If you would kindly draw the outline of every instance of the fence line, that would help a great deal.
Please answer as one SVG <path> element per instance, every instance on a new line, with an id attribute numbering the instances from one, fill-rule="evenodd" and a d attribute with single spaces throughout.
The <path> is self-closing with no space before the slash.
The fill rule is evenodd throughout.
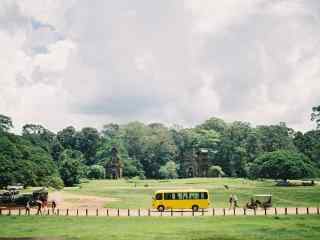
<path id="1" fill-rule="evenodd" d="M 240 208 L 232 209 L 220 208 L 200 209 L 199 211 L 185 210 L 184 209 L 176 210 L 171 209 L 166 211 L 160 212 L 153 209 L 114 209 L 110 208 L 104 209 L 87 209 L 89 208 L 81 209 L 46 209 L 39 212 L 35 209 L 29 209 L 31 210 L 20 208 L 15 209 L 7 208 L 9 209 L 0 208 L 0 216 L 28 216 L 32 215 L 51 216 L 85 216 L 108 217 L 140 217 L 144 216 L 159 217 L 185 217 L 212 216 L 210 217 L 219 216 L 266 216 L 289 215 L 320 215 L 319 207 L 273 207 L 275 208 L 261 209 L 253 209 Z"/>

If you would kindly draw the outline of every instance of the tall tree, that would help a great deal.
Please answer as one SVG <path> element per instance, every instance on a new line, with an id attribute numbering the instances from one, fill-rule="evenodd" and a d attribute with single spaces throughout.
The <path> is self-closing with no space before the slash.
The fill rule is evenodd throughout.
<path id="1" fill-rule="evenodd" d="M 258 126 L 257 129 L 258 133 L 260 136 L 261 146 L 263 151 L 266 152 L 270 152 L 275 151 L 281 149 L 294 151 L 295 147 L 293 141 L 294 136 L 293 135 L 293 130 L 287 127 L 285 123 L 281 123 L 278 125 L 262 126 Z"/>
<path id="2" fill-rule="evenodd" d="M 288 180 L 289 179 L 299 179 L 307 177 L 313 177 L 316 175 L 316 171 L 315 167 L 311 164 L 310 160 L 304 155 L 300 153 L 284 150 L 277 150 L 277 151 L 266 153 L 257 158 L 253 163 L 250 170 L 252 177 L 261 178 L 267 178 Z"/>
<path id="3" fill-rule="evenodd" d="M 313 111 L 311 115 L 311 120 L 316 122 L 317 126 L 317 128 L 320 128 L 320 104 L 319 106 L 313 107 L 312 110 Z"/>
<path id="4" fill-rule="evenodd" d="M 13 128 L 13 124 L 11 118 L 7 116 L 0 114 L 0 133 L 3 132 L 5 132 L 12 128 Z"/>
<path id="5" fill-rule="evenodd" d="M 82 131 L 77 134 L 76 133 L 77 143 L 77 149 L 83 153 L 85 160 L 87 165 L 91 165 L 96 163 L 96 158 L 95 160 L 96 152 L 97 151 L 100 141 L 100 137 L 99 133 L 96 128 L 87 127 L 80 130 Z"/>
<path id="6" fill-rule="evenodd" d="M 33 124 L 27 124 L 23 126 L 22 131 L 22 135 L 32 143 L 41 147 L 45 150 L 49 152 L 53 143 L 55 138 L 55 134 L 47 129 L 41 125 Z"/>

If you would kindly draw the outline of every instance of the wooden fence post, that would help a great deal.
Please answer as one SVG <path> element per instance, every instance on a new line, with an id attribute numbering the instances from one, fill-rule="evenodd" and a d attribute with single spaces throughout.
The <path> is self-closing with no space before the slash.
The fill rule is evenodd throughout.
<path id="1" fill-rule="evenodd" d="M 243 212 L 245 216 L 246 214 L 246 208 L 243 208 Z"/>
<path id="2" fill-rule="evenodd" d="M 307 215 L 309 215 L 309 208 L 307 206 L 306 210 L 307 208 Z"/>
<path id="3" fill-rule="evenodd" d="M 47 209 L 47 214 L 49 217 L 50 213 L 50 209 Z"/>
<path id="4" fill-rule="evenodd" d="M 171 207 L 171 216 L 173 216 L 173 209 Z"/>
<path id="5" fill-rule="evenodd" d="M 264 214 L 267 215 L 267 210 L 268 209 L 264 208 Z"/>
<path id="6" fill-rule="evenodd" d="M 2 215 L 2 209 L 0 209 L 0 215 Z"/>
<path id="7" fill-rule="evenodd" d="M 86 209 L 86 216 L 88 216 L 88 209 Z"/>
<path id="8" fill-rule="evenodd" d="M 320 214 L 319 207 L 317 207 L 317 215 L 319 215 Z"/>
<path id="9" fill-rule="evenodd" d="M 130 216 L 130 209 L 128 207 L 128 216 Z"/>
<path id="10" fill-rule="evenodd" d="M 109 216 L 109 209 L 107 209 L 107 216 Z"/>
<path id="11" fill-rule="evenodd" d="M 287 206 L 285 209 L 285 215 L 287 215 Z"/>
<path id="12" fill-rule="evenodd" d="M 70 215 L 69 214 L 69 209 L 67 208 L 66 212 L 66 216 Z"/>
<path id="13" fill-rule="evenodd" d="M 60 213 L 60 209 L 57 209 L 57 215 L 59 216 Z"/>
<path id="14" fill-rule="evenodd" d="M 97 207 L 96 212 L 96 216 L 99 216 L 99 211 Z"/>
<path id="15" fill-rule="evenodd" d="M 215 209 L 213 207 L 212 215 L 215 216 Z"/>
<path id="16" fill-rule="evenodd" d="M 139 207 L 138 212 L 138 216 L 141 216 L 141 212 L 139 211 L 141 211 Z"/>
<path id="17" fill-rule="evenodd" d="M 117 211 L 117 215 L 119 218 L 120 214 L 120 211 L 118 207 Z"/>
<path id="18" fill-rule="evenodd" d="M 233 212 L 234 217 L 236 214 L 236 209 L 234 207 Z"/>
<path id="19" fill-rule="evenodd" d="M 275 215 L 277 215 L 277 208 L 275 206 Z"/>
<path id="20" fill-rule="evenodd" d="M 223 214 L 225 217 L 226 213 L 225 208 L 223 208 Z"/>
<path id="21" fill-rule="evenodd" d="M 149 207 L 148 212 L 148 216 L 151 216 L 150 209 Z"/>
<path id="22" fill-rule="evenodd" d="M 9 208 L 9 210 L 8 215 L 11 216 L 11 208 Z"/>
<path id="23" fill-rule="evenodd" d="M 298 212 L 298 208 L 296 206 L 296 215 L 300 214 Z"/>
<path id="24" fill-rule="evenodd" d="M 79 216 L 79 212 L 77 208 L 76 212 L 76 216 Z"/>
<path id="25" fill-rule="evenodd" d="M 202 208 L 202 216 L 204 216 L 204 208 Z"/>

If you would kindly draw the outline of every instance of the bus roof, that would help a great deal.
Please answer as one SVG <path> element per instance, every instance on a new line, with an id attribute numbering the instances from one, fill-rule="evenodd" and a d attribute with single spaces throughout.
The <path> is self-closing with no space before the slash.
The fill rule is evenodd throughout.
<path id="1" fill-rule="evenodd" d="M 155 195 L 157 193 L 169 193 L 184 192 L 208 192 L 208 190 L 206 189 L 168 189 L 164 190 L 159 190 L 155 191 Z"/>

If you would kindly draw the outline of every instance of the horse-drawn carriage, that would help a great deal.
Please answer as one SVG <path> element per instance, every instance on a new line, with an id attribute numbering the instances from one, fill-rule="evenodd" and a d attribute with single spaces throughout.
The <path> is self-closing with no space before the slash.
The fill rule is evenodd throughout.
<path id="1" fill-rule="evenodd" d="M 272 207 L 272 195 L 270 194 L 261 194 L 259 195 L 254 195 L 246 205 L 246 208 L 251 209 L 257 209 L 259 207 L 265 209 Z"/>
<path id="2" fill-rule="evenodd" d="M 37 201 L 46 202 L 48 201 L 48 193 L 47 189 L 43 188 L 38 190 L 31 192 L 33 193 L 28 193 L 20 194 L 20 192 L 15 189 L 11 189 L 3 191 L 0 192 L 0 208 L 17 208 L 26 207 L 26 206 L 28 202 L 31 207 L 33 206 L 37 206 Z"/>

